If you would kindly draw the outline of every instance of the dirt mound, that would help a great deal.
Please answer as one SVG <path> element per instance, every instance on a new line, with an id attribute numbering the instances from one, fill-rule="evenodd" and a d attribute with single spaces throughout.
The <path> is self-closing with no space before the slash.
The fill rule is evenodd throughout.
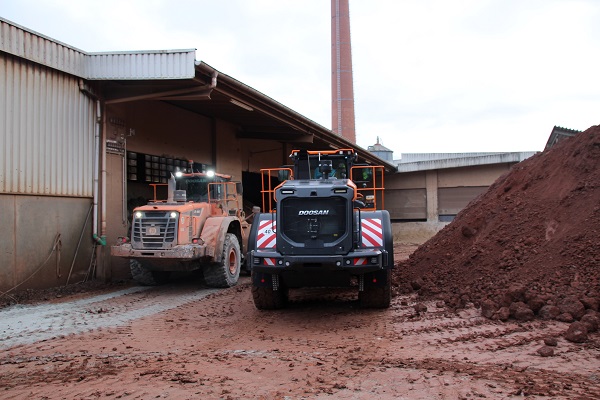
<path id="1" fill-rule="evenodd" d="M 516 318 L 526 320 L 535 316 L 569 321 L 580 319 L 589 310 L 599 311 L 600 297 L 600 126 L 595 126 L 563 142 L 516 165 L 458 214 L 454 221 L 415 251 L 409 259 L 400 263 L 394 272 L 393 281 L 395 293 L 417 290 L 421 296 L 444 299 L 449 306 L 459 308 L 470 302 L 481 307 L 484 315 L 496 319 Z"/>

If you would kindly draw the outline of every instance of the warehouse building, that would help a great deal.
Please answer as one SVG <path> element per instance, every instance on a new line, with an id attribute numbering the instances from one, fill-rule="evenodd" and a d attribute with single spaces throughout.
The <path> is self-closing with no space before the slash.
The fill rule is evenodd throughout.
<path id="1" fill-rule="evenodd" d="M 455 214 L 470 197 L 480 192 L 520 158 L 488 154 L 480 157 L 497 160 L 496 164 L 473 166 L 463 159 L 445 160 L 417 160 L 399 163 L 366 150 L 196 58 L 195 49 L 104 53 L 88 53 L 0 18 L 0 128 L 2 144 L 0 150 L 0 223 L 3 229 L 0 246 L 0 292 L 49 287 L 78 282 L 93 277 L 105 280 L 129 278 L 129 269 L 127 261 L 111 257 L 109 247 L 120 236 L 127 235 L 129 214 L 134 206 L 154 197 L 155 190 L 160 190 L 171 172 L 187 167 L 192 160 L 198 166 L 230 175 L 245 186 L 244 199 L 248 207 L 260 203 L 259 170 L 289 163 L 288 156 L 294 148 L 319 149 L 354 148 L 361 162 L 384 166 L 386 173 L 385 207 L 400 227 L 408 227 L 407 223 L 444 223 L 444 216 Z"/>
<path id="2" fill-rule="evenodd" d="M 106 280 L 126 277 L 130 271 L 126 262 L 110 257 L 109 246 L 127 233 L 128 213 L 133 205 L 153 197 L 153 186 L 165 183 L 169 173 L 178 168 L 185 168 L 191 160 L 198 166 L 212 169 L 231 176 L 247 188 L 244 198 L 249 203 L 258 203 L 260 194 L 256 184 L 260 169 L 287 164 L 290 152 L 295 148 L 319 149 L 356 148 L 361 162 L 384 165 L 389 173 L 396 168 L 263 94 L 206 64 L 195 60 L 195 49 L 158 51 L 103 53 L 87 53 L 5 20 L 0 20 L 0 82 L 3 88 L 0 100 L 0 127 L 3 141 L 0 152 L 0 224 L 4 227 L 1 245 L 0 290 L 47 287 L 80 281 L 90 274 Z"/>

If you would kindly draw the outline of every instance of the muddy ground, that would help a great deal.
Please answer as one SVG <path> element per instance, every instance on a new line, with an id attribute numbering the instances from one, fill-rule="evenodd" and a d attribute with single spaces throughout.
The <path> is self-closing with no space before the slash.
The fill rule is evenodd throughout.
<path id="1" fill-rule="evenodd" d="M 184 279 L 156 288 L 139 287 L 125 281 L 108 285 L 93 283 L 43 291 L 26 291 L 0 298 L 0 399 L 141 399 L 160 398 L 183 399 L 479 399 L 600 399 L 600 247 L 598 241 L 600 218 L 600 126 L 593 127 L 515 166 L 458 214 L 452 222 L 420 247 L 396 243 L 392 306 L 385 310 L 359 309 L 356 292 L 303 290 L 292 291 L 289 309 L 264 312 L 254 309 L 247 276 L 236 287 L 220 291 L 206 288 L 199 279 Z"/>
<path id="2" fill-rule="evenodd" d="M 565 340 L 562 335 L 570 324 L 554 320 L 496 321 L 482 317 L 479 309 L 469 305 L 461 309 L 450 309 L 440 301 L 418 299 L 416 293 L 396 295 L 388 310 L 366 310 L 358 308 L 355 293 L 307 291 L 290 292 L 293 300 L 289 309 L 265 312 L 254 309 L 248 280 L 245 276 L 237 287 L 220 291 L 201 288 L 201 282 L 184 280 L 157 288 L 142 288 L 126 284 L 53 294 L 46 292 L 41 299 L 31 294 L 24 304 L 0 308 L 0 399 L 194 399 L 198 398 L 217 399 L 432 399 L 519 398 L 586 399 L 600 398 L 600 335 L 594 332 L 585 343 L 577 344 Z M 406 258 L 417 246 L 397 244 L 396 259 Z"/>

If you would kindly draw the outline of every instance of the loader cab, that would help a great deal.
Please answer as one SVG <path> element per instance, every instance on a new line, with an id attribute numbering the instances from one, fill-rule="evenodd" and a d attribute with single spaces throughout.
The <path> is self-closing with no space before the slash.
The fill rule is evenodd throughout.
<path id="1" fill-rule="evenodd" d="M 218 191 L 222 190 L 223 185 L 209 185 L 213 183 L 222 183 L 231 181 L 231 177 L 226 175 L 217 174 L 210 172 L 204 173 L 178 174 L 175 176 L 176 190 L 186 191 L 186 201 L 192 201 L 197 203 L 208 202 L 210 193 L 210 198 L 216 199 L 221 197 Z"/>
<path id="2" fill-rule="evenodd" d="M 318 151 L 294 150 L 290 156 L 294 162 L 294 178 L 300 180 L 325 179 L 350 179 L 349 173 L 357 158 L 356 153 L 350 149 L 342 149 L 333 151 Z"/>
<path id="3" fill-rule="evenodd" d="M 337 183 L 352 186 L 357 195 L 354 204 L 355 208 L 370 210 L 384 209 L 383 197 L 384 185 L 384 167 L 365 164 L 357 164 L 358 154 L 352 149 L 348 149 L 313 151 L 304 149 L 302 150 L 293 150 L 290 155 L 293 165 L 285 165 L 278 168 L 261 169 L 261 192 L 263 208 L 263 212 L 275 212 L 276 206 L 275 189 L 289 180 L 303 181 L 308 185 L 316 183 L 306 181 L 327 181 L 336 179 L 345 181 Z"/>

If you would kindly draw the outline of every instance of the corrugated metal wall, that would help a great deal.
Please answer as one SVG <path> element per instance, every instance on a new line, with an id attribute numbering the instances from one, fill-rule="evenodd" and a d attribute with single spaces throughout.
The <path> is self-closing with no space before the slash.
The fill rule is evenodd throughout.
<path id="1" fill-rule="evenodd" d="M 94 102 L 79 91 L 78 79 L 60 72 L 13 57 L 4 53 L 0 53 L 0 193 L 91 197 L 93 180 Z"/>

